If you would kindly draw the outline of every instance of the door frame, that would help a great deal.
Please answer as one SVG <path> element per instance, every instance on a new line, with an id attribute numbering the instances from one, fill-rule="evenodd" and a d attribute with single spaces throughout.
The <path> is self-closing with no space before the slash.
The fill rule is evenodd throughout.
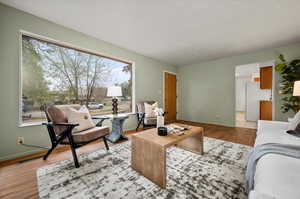
<path id="1" fill-rule="evenodd" d="M 260 68 L 263 67 L 272 66 L 272 87 L 271 94 L 272 110 L 272 121 L 275 121 L 276 112 L 275 114 L 276 109 L 276 105 L 275 103 L 276 99 L 275 99 L 277 94 L 276 91 L 276 76 L 275 78 L 276 74 L 275 67 L 276 66 L 275 62 L 277 61 L 273 60 L 269 60 L 267 61 L 259 62 L 260 66 Z"/>
<path id="2" fill-rule="evenodd" d="M 261 61 L 253 62 L 253 64 L 256 63 L 259 65 L 259 68 L 268 66 L 272 66 L 272 87 L 271 92 L 272 110 L 272 119 L 274 122 L 275 118 L 275 114 L 276 115 L 275 111 L 276 107 L 275 103 L 276 93 L 276 84 L 275 79 L 276 81 L 275 74 L 276 76 L 275 65 L 275 60 L 270 60 L 266 61 Z M 236 94 L 237 96 L 236 89 L 236 78 L 234 78 L 234 94 L 235 92 L 234 99 L 234 126 L 237 127 L 236 124 Z M 234 68 L 234 77 L 236 73 L 236 68 L 239 66 L 251 64 L 252 63 L 244 64 L 236 65 Z"/>
<path id="3" fill-rule="evenodd" d="M 164 70 L 163 73 L 163 89 L 162 93 L 163 97 L 163 108 L 165 111 L 165 73 L 167 73 L 172 74 L 176 76 L 176 95 L 177 93 L 176 102 L 176 121 L 178 118 L 178 74 L 176 72 L 168 71 Z"/>

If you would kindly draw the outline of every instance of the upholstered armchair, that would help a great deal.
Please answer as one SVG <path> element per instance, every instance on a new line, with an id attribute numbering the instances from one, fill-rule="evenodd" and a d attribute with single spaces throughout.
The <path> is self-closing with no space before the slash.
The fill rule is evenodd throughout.
<path id="1" fill-rule="evenodd" d="M 82 107 L 79 105 L 56 105 L 50 106 L 45 108 L 45 113 L 48 121 L 47 123 L 43 123 L 47 128 L 50 138 L 52 146 L 43 158 L 45 160 L 56 147 L 56 146 L 60 144 L 65 145 L 70 145 L 76 169 L 79 165 L 78 160 L 76 152 L 76 148 L 78 148 L 98 139 L 103 138 L 107 151 L 109 148 L 105 137 L 109 132 L 109 127 L 101 127 L 95 126 L 85 130 L 74 133 L 74 129 L 79 126 L 79 123 L 69 123 L 67 116 L 67 112 L 72 108 L 78 110 Z"/>
<path id="2" fill-rule="evenodd" d="M 145 105 L 143 104 L 147 103 L 151 105 L 157 102 L 154 101 L 141 101 L 136 104 L 136 107 L 138 123 L 136 130 L 137 131 L 141 124 L 143 128 L 146 127 L 156 126 L 157 122 L 157 117 L 146 117 L 145 110 Z"/>

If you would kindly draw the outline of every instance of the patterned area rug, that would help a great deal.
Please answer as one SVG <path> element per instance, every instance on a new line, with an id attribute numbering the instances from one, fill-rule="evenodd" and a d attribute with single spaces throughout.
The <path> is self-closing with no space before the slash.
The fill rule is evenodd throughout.
<path id="1" fill-rule="evenodd" d="M 78 169 L 74 168 L 73 161 L 67 160 L 38 169 L 37 173 L 39 194 L 41 198 L 121 198 L 125 199 L 138 198 L 216 198 L 240 199 L 247 198 L 244 185 L 244 175 L 248 152 L 252 147 L 205 137 L 204 142 L 205 153 L 203 156 L 192 153 L 176 147 L 169 148 L 167 152 L 167 189 L 162 189 L 136 172 L 130 167 L 131 153 L 131 143 L 129 142 L 111 147 L 110 152 L 108 152 L 104 149 L 92 153 L 79 156 L 81 167 Z"/>

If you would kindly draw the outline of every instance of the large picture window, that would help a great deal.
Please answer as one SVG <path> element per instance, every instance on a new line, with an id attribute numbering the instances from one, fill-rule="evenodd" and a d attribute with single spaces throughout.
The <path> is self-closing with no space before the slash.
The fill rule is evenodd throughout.
<path id="1" fill-rule="evenodd" d="M 45 115 L 42 108 L 46 105 L 57 104 L 79 104 L 86 105 L 89 109 L 92 115 L 107 114 L 111 114 L 112 105 L 111 98 L 106 96 L 107 88 L 111 86 L 122 86 L 123 97 L 119 97 L 119 112 L 124 113 L 132 112 L 133 77 L 132 64 L 128 62 L 103 56 L 83 50 L 66 46 L 62 44 L 22 34 L 22 57 L 21 72 L 22 78 L 21 95 L 21 123 L 33 123 L 40 122 L 45 120 Z"/>

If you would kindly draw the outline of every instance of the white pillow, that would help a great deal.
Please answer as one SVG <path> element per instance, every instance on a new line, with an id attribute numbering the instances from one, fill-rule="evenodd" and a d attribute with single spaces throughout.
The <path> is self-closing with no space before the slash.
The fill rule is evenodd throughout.
<path id="1" fill-rule="evenodd" d="M 158 108 L 158 103 L 156 102 L 152 104 L 153 105 L 146 103 L 144 103 L 145 113 L 145 117 L 149 118 L 150 117 L 156 117 L 155 108 Z"/>
<path id="2" fill-rule="evenodd" d="M 298 111 L 294 117 L 289 123 L 288 130 L 295 130 L 297 126 L 300 122 L 300 111 Z"/>
<path id="3" fill-rule="evenodd" d="M 78 132 L 82 131 L 95 127 L 95 125 L 93 122 L 90 114 L 89 111 L 86 106 L 82 106 L 79 110 L 77 110 L 73 108 L 69 108 L 69 110 L 67 113 L 67 118 L 69 123 L 78 123 L 79 125 L 74 128 L 72 132 Z"/>

